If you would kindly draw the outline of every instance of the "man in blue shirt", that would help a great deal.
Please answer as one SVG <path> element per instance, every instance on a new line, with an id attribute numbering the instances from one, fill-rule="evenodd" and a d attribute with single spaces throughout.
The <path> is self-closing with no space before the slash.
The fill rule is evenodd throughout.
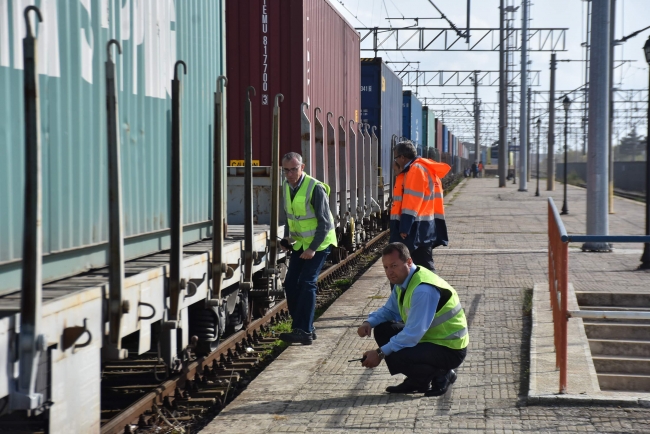
<path id="1" fill-rule="evenodd" d="M 370 314 L 368 318 L 358 329 L 359 337 L 370 337 L 372 328 L 379 348 L 364 353 L 363 367 L 375 368 L 384 358 L 391 375 L 402 373 L 407 377 L 403 383 L 385 389 L 390 393 L 403 393 L 424 392 L 426 396 L 439 396 L 444 394 L 457 377 L 455 370 L 465 359 L 468 342 L 467 323 L 457 293 L 449 284 L 429 270 L 414 265 L 407 247 L 401 243 L 390 243 L 382 252 L 382 262 L 389 281 L 395 286 L 388 301 L 378 310 Z"/>

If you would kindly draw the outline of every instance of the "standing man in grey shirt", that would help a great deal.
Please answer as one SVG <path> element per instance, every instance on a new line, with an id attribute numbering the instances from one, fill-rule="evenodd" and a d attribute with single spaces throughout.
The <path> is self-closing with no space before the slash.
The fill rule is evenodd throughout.
<path id="1" fill-rule="evenodd" d="M 329 208 L 328 199 L 330 190 L 329 186 L 304 173 L 304 165 L 300 154 L 291 151 L 282 158 L 282 169 L 286 179 L 283 185 L 284 204 L 290 236 L 295 242 L 292 247 L 283 240 L 282 246 L 283 250 L 291 249 L 289 267 L 284 283 L 289 312 L 293 320 L 292 332 L 280 334 L 280 339 L 286 342 L 308 345 L 316 338 L 313 325 L 316 297 L 318 275 L 330 251 L 330 247 L 337 245 L 334 220 Z"/>

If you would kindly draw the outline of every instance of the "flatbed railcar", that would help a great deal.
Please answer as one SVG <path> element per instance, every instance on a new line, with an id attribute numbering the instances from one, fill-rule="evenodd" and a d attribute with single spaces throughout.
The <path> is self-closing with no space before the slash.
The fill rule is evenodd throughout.
<path id="1" fill-rule="evenodd" d="M 303 153 L 309 173 L 333 186 L 329 206 L 336 219 L 339 244 L 328 260 L 334 264 L 382 231 L 390 203 L 386 186 L 392 148 L 402 133 L 361 119 L 359 36 L 327 0 L 265 0 L 210 2 L 191 0 L 146 3 L 91 0 L 62 7 L 60 2 L 43 1 L 20 12 L 13 1 L 0 4 L 0 15 L 8 17 L 9 32 L 0 33 L 0 84 L 8 96 L 0 101 L 0 147 L 5 153 L 0 168 L 5 180 L 0 188 L 0 426 L 40 427 L 51 432 L 98 432 L 106 420 L 101 411 L 101 371 L 107 363 L 148 353 L 156 355 L 168 374 L 184 369 L 184 354 L 213 351 L 224 334 L 240 329 L 283 297 L 282 280 L 287 261 L 277 247 L 283 231 L 279 197 L 279 156 L 291 150 Z M 402 99 L 390 111 L 400 113 Z"/>

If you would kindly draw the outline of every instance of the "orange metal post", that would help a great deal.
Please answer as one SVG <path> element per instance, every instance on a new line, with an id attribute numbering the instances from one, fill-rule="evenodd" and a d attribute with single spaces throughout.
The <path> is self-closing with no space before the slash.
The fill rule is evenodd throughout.
<path id="1" fill-rule="evenodd" d="M 567 349 L 568 345 L 567 332 L 568 319 L 567 314 L 568 280 L 568 243 L 562 242 L 559 226 L 560 222 L 556 221 L 552 206 L 549 201 L 548 208 L 548 236 L 549 290 L 554 325 L 554 343 L 556 355 L 556 367 L 560 372 L 560 393 L 566 393 L 567 375 Z"/>
<path id="2" fill-rule="evenodd" d="M 562 350 L 562 356 L 560 362 L 560 393 L 566 393 L 567 379 L 567 352 L 568 348 L 567 329 L 568 323 L 567 310 L 568 288 L 568 243 L 561 243 L 559 247 L 561 251 L 558 259 L 560 260 L 561 264 L 560 284 L 561 288 L 561 308 L 559 312 L 559 319 L 561 333 L 560 338 L 562 342 L 561 346 Z"/>

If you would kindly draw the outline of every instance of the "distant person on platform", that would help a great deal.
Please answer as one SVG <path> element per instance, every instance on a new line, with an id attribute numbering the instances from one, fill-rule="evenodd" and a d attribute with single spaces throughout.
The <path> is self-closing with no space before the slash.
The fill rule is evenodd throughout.
<path id="1" fill-rule="evenodd" d="M 370 337 L 372 328 L 378 349 L 364 352 L 362 366 L 375 369 L 384 359 L 391 375 L 403 374 L 407 377 L 400 385 L 386 387 L 388 393 L 407 393 L 422 392 L 427 396 L 442 396 L 456 380 L 457 375 L 454 370 L 465 360 L 469 338 L 466 318 L 457 293 L 452 286 L 432 272 L 414 264 L 405 245 L 401 243 L 391 243 L 385 247 L 382 253 L 382 262 L 387 278 L 395 287 L 385 305 L 370 314 L 368 318 L 358 329 L 359 337 Z"/>
<path id="2" fill-rule="evenodd" d="M 475 178 L 477 177 L 478 170 L 478 166 L 476 162 L 474 162 L 471 167 L 472 177 Z"/>
<path id="3" fill-rule="evenodd" d="M 477 171 L 478 169 L 478 177 L 481 178 L 484 176 L 483 170 L 484 172 L 484 166 L 482 162 L 483 161 L 479 161 Z"/>
<path id="4" fill-rule="evenodd" d="M 280 339 L 286 342 L 311 345 L 316 336 L 313 324 L 315 309 L 318 276 L 332 245 L 337 246 L 334 220 L 329 208 L 329 197 L 330 187 L 305 173 L 301 155 L 292 151 L 282 158 L 282 169 L 286 179 L 283 185 L 284 208 L 286 213 L 288 231 L 291 237 L 286 236 L 282 241 L 281 248 L 285 251 L 291 249 L 289 266 L 284 283 L 288 309 L 293 321 L 291 332 L 279 334 Z M 295 242 L 291 247 L 291 241 Z"/>
<path id="5" fill-rule="evenodd" d="M 405 141 L 397 144 L 394 150 L 394 161 L 400 167 L 400 172 L 396 177 L 393 192 L 393 200 L 390 219 L 390 242 L 400 242 L 405 244 L 408 248 L 415 264 L 433 271 L 435 271 L 432 250 L 436 247 L 442 245 L 448 245 L 448 237 L 444 211 L 442 179 L 450 170 L 449 165 L 425 158 L 417 157 L 415 146 L 411 142 Z"/>

